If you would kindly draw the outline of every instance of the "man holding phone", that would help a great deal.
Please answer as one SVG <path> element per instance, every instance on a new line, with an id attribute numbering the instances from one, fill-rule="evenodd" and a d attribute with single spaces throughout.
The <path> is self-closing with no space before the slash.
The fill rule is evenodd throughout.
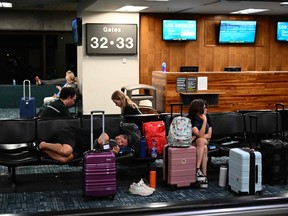
<path id="1" fill-rule="evenodd" d="M 63 164 L 69 164 L 73 159 L 81 157 L 85 151 L 90 150 L 90 131 L 85 129 L 69 126 L 62 129 L 59 134 L 57 143 L 52 143 L 41 141 L 38 147 L 40 151 L 47 154 L 51 158 Z M 105 128 L 105 133 L 102 134 L 102 128 L 94 129 L 94 136 L 98 138 L 94 142 L 94 148 L 109 150 L 117 156 L 123 153 L 127 152 L 127 150 L 133 151 L 131 145 L 133 144 L 130 134 L 120 134 L 112 128 Z M 103 140 L 102 136 L 104 136 L 104 144 Z M 107 148 L 107 144 L 109 145 Z"/>

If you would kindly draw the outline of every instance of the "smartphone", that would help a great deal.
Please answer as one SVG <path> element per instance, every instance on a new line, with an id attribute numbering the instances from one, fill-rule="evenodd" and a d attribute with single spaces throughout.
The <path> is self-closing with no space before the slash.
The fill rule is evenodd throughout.
<path id="1" fill-rule="evenodd" d="M 112 148 L 118 145 L 116 141 L 114 139 L 110 139 L 109 141 L 109 145 L 110 149 L 114 149 Z"/>

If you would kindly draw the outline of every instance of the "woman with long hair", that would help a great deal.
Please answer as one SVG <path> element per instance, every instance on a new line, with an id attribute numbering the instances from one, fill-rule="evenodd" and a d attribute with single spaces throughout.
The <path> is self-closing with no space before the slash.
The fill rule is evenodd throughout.
<path id="1" fill-rule="evenodd" d="M 190 103 L 189 107 L 188 116 L 191 120 L 192 126 L 192 143 L 196 148 L 197 161 L 196 162 L 196 176 L 201 188 L 208 188 L 207 172 L 208 150 L 208 143 L 211 138 L 212 134 L 212 128 L 209 120 L 207 117 L 207 104 L 205 100 L 199 99 L 195 99 Z"/>
<path id="2" fill-rule="evenodd" d="M 120 90 L 116 90 L 112 95 L 111 98 L 115 105 L 121 108 L 121 113 L 124 115 L 138 114 L 142 114 L 140 110 L 138 109 L 138 105 L 131 100 L 128 96 L 121 91 Z"/>

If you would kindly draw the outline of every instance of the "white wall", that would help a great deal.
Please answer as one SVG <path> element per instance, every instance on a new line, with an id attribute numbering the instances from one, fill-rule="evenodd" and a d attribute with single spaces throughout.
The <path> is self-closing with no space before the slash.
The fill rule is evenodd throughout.
<path id="1" fill-rule="evenodd" d="M 124 86 L 132 84 L 139 84 L 139 60 L 138 55 L 132 56 L 86 56 L 86 38 L 85 30 L 86 28 L 85 23 L 95 23 L 128 24 L 137 24 L 139 33 L 139 13 L 104 13 L 82 12 L 77 15 L 82 18 L 83 26 L 83 45 L 78 47 L 77 52 L 78 60 L 78 75 L 79 83 L 83 97 L 83 110 L 84 114 L 89 114 L 91 110 L 105 110 L 105 113 L 120 113 L 120 108 L 115 106 L 111 99 L 111 95 L 115 90 L 119 90 Z M 123 58 L 126 58 L 126 63 L 123 63 Z M 138 44 L 138 54 L 139 52 L 139 42 Z"/>

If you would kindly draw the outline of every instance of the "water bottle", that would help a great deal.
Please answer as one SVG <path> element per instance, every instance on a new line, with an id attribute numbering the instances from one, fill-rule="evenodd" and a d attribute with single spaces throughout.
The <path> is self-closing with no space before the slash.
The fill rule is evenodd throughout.
<path id="1" fill-rule="evenodd" d="M 164 60 L 162 63 L 162 72 L 166 72 L 166 62 Z"/>
<path id="2" fill-rule="evenodd" d="M 153 188 L 156 188 L 156 170 L 152 170 L 150 171 L 150 175 L 149 180 L 150 178 L 149 186 Z"/>
<path id="3" fill-rule="evenodd" d="M 144 136 L 142 136 L 140 140 L 140 158 L 146 158 L 147 146 L 146 141 L 146 137 Z"/>
<path id="4" fill-rule="evenodd" d="M 157 144 L 155 139 L 152 139 L 151 155 L 152 158 L 156 158 L 157 156 Z"/>
<path id="5" fill-rule="evenodd" d="M 13 79 L 13 85 L 16 85 L 16 81 L 17 80 Z"/>

